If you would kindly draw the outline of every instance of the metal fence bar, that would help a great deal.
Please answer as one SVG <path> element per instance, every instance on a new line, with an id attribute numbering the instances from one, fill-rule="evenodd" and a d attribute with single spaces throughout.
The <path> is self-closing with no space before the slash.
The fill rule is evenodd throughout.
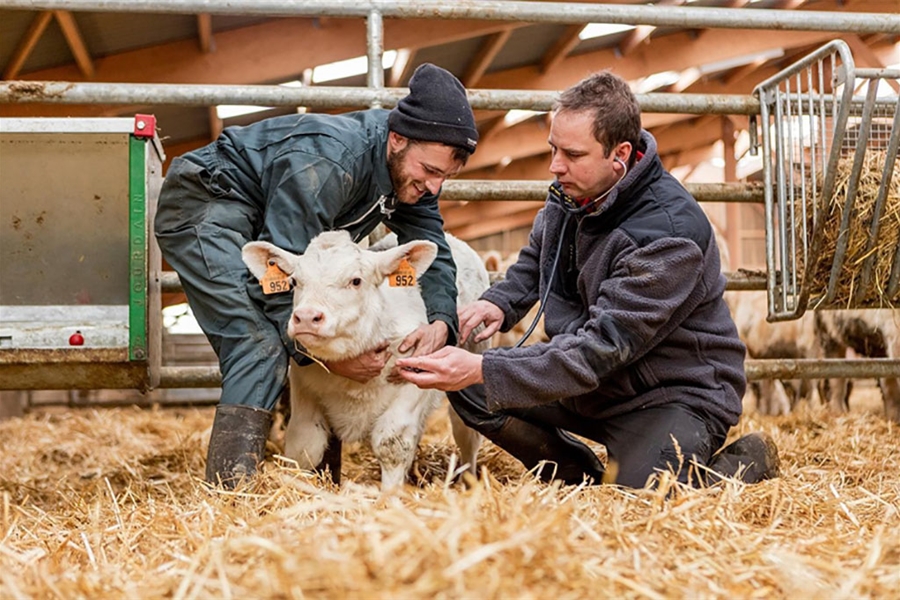
<path id="1" fill-rule="evenodd" d="M 775 379 L 810 379 L 833 378 L 867 378 L 900 377 L 900 359 L 773 359 L 745 361 L 745 370 L 748 380 Z"/>
<path id="2" fill-rule="evenodd" d="M 900 27 L 900 15 L 873 13 L 847 13 L 823 11 L 671 6 L 484 0 L 403 0 L 306 0 L 299 2 L 288 0 L 230 0 L 226 3 L 201 0 L 0 0 L 0 8 L 137 13 L 290 16 L 368 17 L 374 9 L 387 18 L 426 19 L 478 19 L 482 20 L 572 24 L 596 22 L 633 25 L 637 24 L 691 29 L 704 28 L 764 29 L 896 34 Z"/>
<path id="3" fill-rule="evenodd" d="M 453 179 L 445 182 L 441 194 L 441 200 L 478 201 L 513 201 L 530 200 L 543 202 L 546 198 L 551 180 L 479 180 Z M 746 183 L 687 183 L 683 186 L 700 202 L 717 202 L 764 203 L 764 189 L 762 184 Z"/>
<path id="4" fill-rule="evenodd" d="M 766 290 L 766 280 L 764 274 L 750 274 L 743 272 L 730 272 L 724 273 L 726 277 L 726 291 L 761 291 Z M 184 292 L 178 275 L 175 271 L 160 271 L 160 288 L 162 293 L 177 293 Z M 492 283 L 496 280 L 492 277 Z"/>
<path id="5" fill-rule="evenodd" d="M 900 377 L 900 359 L 766 359 L 745 361 L 745 369 L 748 380 L 775 379 L 865 378 Z M 197 388 L 216 387 L 221 384 L 221 376 L 217 366 L 162 366 L 159 388 Z"/>
<path id="6" fill-rule="evenodd" d="M 371 10 L 367 16 L 367 56 L 368 60 L 367 79 L 367 85 L 369 89 L 382 90 L 384 87 L 383 50 L 383 21 L 381 13 L 376 10 Z M 371 108 L 381 108 L 381 101 L 375 100 L 370 105 Z"/>
<path id="7" fill-rule="evenodd" d="M 409 92 L 406 88 L 371 88 L 330 86 L 288 87 L 273 85 L 208 85 L 113 83 L 85 83 L 23 80 L 0 82 L 0 103 L 99 104 L 206 106 L 221 104 L 306 107 L 318 109 L 340 107 L 367 107 L 377 104 L 391 108 Z M 652 93 L 635 95 L 643 112 L 652 113 L 751 115 L 759 113 L 759 100 L 748 95 Z M 548 112 L 559 95 L 554 91 L 497 90 L 477 90 L 467 90 L 470 103 L 474 109 L 525 109 Z"/>

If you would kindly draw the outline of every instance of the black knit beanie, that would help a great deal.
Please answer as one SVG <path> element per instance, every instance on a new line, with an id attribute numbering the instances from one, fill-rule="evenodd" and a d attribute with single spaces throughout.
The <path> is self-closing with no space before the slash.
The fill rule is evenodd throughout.
<path id="1" fill-rule="evenodd" d="M 405 97 L 391 110 L 388 121 L 389 129 L 414 140 L 437 142 L 474 152 L 477 146 L 478 136 L 473 113 L 466 96 L 465 88 L 453 74 L 446 70 L 429 63 L 424 63 L 417 68 L 409 82 L 410 93 Z"/>

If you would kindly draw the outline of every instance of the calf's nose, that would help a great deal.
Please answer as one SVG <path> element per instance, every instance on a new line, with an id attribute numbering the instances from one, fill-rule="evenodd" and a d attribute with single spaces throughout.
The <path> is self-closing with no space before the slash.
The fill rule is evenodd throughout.
<path id="1" fill-rule="evenodd" d="M 298 308 L 293 311 L 292 318 L 293 324 L 296 329 L 303 331 L 315 331 L 325 324 L 325 314 L 320 310 L 312 308 Z"/>

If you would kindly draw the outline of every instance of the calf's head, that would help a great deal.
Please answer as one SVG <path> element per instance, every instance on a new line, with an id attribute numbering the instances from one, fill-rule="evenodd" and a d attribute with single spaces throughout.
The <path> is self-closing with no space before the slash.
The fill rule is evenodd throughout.
<path id="1" fill-rule="evenodd" d="M 242 257 L 253 275 L 261 280 L 270 266 L 275 265 L 289 277 L 293 290 L 293 310 L 288 326 L 288 335 L 317 357 L 324 360 L 337 360 L 357 355 L 372 348 L 383 341 L 379 327 L 391 308 L 386 297 L 386 277 L 397 270 L 405 258 L 419 277 L 432 264 L 437 252 L 436 244 L 428 241 L 416 241 L 379 252 L 368 251 L 354 243 L 346 231 L 335 231 L 319 234 L 301 255 L 293 254 L 267 242 L 250 242 L 243 247 Z"/>

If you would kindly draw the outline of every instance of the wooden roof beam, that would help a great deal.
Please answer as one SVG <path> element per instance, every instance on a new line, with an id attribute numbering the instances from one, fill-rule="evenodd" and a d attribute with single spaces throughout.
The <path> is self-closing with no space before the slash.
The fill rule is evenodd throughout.
<path id="1" fill-rule="evenodd" d="M 661 131 L 652 132 L 657 141 L 660 155 L 673 154 L 707 146 L 720 140 L 722 129 L 720 115 L 708 115 L 702 117 L 670 126 Z"/>
<path id="2" fill-rule="evenodd" d="M 30 55 L 53 16 L 52 11 L 42 11 L 35 16 L 25 34 L 18 44 L 3 73 L 3 79 L 9 80 L 16 79 L 20 72 L 23 65 Z"/>
<path id="3" fill-rule="evenodd" d="M 549 171 L 550 161 L 549 147 L 544 152 L 522 159 L 515 160 L 499 172 L 493 165 L 477 170 L 464 173 L 460 178 L 465 179 L 508 180 L 548 180 L 552 180 L 552 176 Z"/>
<path id="4" fill-rule="evenodd" d="M 535 218 L 539 209 L 535 208 L 530 210 L 500 217 L 491 221 L 486 221 L 456 228 L 448 228 L 448 231 L 464 241 L 469 241 L 497 233 L 532 226 Z"/>
<path id="5" fill-rule="evenodd" d="M 402 82 L 407 81 L 411 74 L 411 69 L 416 52 L 416 50 L 408 48 L 397 49 L 395 60 L 390 70 L 390 74 L 387 83 L 388 87 L 400 87 Z"/>
<path id="6" fill-rule="evenodd" d="M 679 71 L 715 60 L 722 60 L 754 54 L 775 48 L 803 46 L 827 42 L 833 39 L 833 34 L 826 32 L 792 32 L 790 37 L 779 31 L 757 30 L 709 30 L 699 38 L 693 41 L 687 33 L 679 33 L 660 37 L 650 46 L 641 46 L 626 59 L 617 58 L 615 49 L 602 49 L 568 57 L 553 70 L 544 74 L 536 73 L 534 67 L 523 67 L 487 74 L 480 83 L 481 87 L 493 89 L 563 89 L 581 80 L 586 74 L 602 68 L 609 68 L 625 80 L 633 80 L 663 71 Z"/>
<path id="7" fill-rule="evenodd" d="M 847 34 L 842 37 L 848 44 L 850 48 L 857 65 L 872 68 L 884 68 L 886 66 L 870 47 L 858 35 L 852 34 Z M 894 91 L 900 93 L 900 86 L 896 79 L 884 79 L 884 81 L 894 89 Z"/>
<path id="8" fill-rule="evenodd" d="M 215 41 L 213 36 L 212 21 L 212 15 L 208 13 L 197 14 L 198 39 L 201 52 L 208 54 L 215 51 Z"/>
<path id="9" fill-rule="evenodd" d="M 667 171 L 671 171 L 681 166 L 688 166 L 692 167 L 688 174 L 683 175 L 679 178 L 683 180 L 693 173 L 699 164 L 716 157 L 720 154 L 714 144 L 720 140 L 716 140 L 708 145 L 688 150 L 661 155 L 660 158 Z"/>
<path id="10" fill-rule="evenodd" d="M 545 53 L 540 62 L 539 69 L 540 73 L 545 73 L 556 67 L 560 62 L 566 58 L 569 54 L 581 41 L 579 35 L 586 25 L 582 24 L 574 24 L 568 26 L 560 37 L 556 40 L 551 48 Z"/>
<path id="11" fill-rule="evenodd" d="M 491 33 L 481 45 L 479 49 L 468 65 L 462 78 L 462 82 L 465 87 L 470 88 L 475 87 L 489 67 L 493 60 L 511 36 L 513 28 L 511 27 L 492 34 Z"/>
<path id="12" fill-rule="evenodd" d="M 648 25 L 637 25 L 634 30 L 628 33 L 618 46 L 618 51 L 621 56 L 626 56 L 633 50 L 644 42 L 648 42 L 650 37 L 657 27 Z M 654 5 L 659 6 L 679 6 L 684 4 L 686 0 L 661 0 Z"/>
<path id="13" fill-rule="evenodd" d="M 509 213 L 540 208 L 542 204 L 532 201 L 471 201 L 450 206 L 441 205 L 441 212 L 446 224 L 451 222 L 454 227 L 458 227 L 500 218 Z"/>
<path id="14" fill-rule="evenodd" d="M 642 45 L 626 58 L 619 57 L 615 48 L 604 48 L 567 57 L 554 69 L 545 73 L 537 72 L 533 65 L 489 73 L 480 83 L 481 87 L 493 89 L 563 89 L 582 79 L 586 74 L 602 68 L 609 68 L 627 80 L 633 80 L 663 71 L 680 71 L 692 66 L 702 65 L 714 60 L 726 60 L 777 48 L 792 48 L 823 44 L 835 38 L 834 32 L 791 31 L 788 35 L 784 31 L 770 30 L 710 29 L 695 40 L 688 31 L 655 38 L 652 45 Z M 891 13 L 895 11 L 896 0 L 867 0 L 855 2 L 851 0 L 825 0 L 816 4 L 816 9 L 838 12 L 857 12 L 861 11 Z M 805 5 L 801 10 L 809 10 Z"/>
<path id="15" fill-rule="evenodd" d="M 87 79 L 92 79 L 95 74 L 95 69 L 89 53 L 76 22 L 71 12 L 64 10 L 57 10 L 53 12 L 58 22 L 69 47 L 82 74 Z"/>
<path id="16" fill-rule="evenodd" d="M 247 27 L 219 32 L 216 36 L 216 52 L 206 55 L 200 54 L 196 40 L 190 39 L 106 56 L 98 63 L 94 81 L 116 82 L 223 84 L 254 84 L 292 79 L 305 69 L 321 64 L 362 55 L 366 53 L 366 33 L 364 19 L 329 19 L 325 25 L 314 26 L 313 19 L 274 19 Z M 413 27 L 408 20 L 385 20 L 385 47 L 414 49 L 447 43 L 477 35 L 482 35 L 505 29 L 508 24 L 487 21 L 461 20 L 454 21 L 416 20 Z M 0 116 L 57 116 L 88 117 L 108 113 L 110 105 L 0 104 Z M 84 76 L 71 66 L 61 66 L 28 73 L 22 78 L 32 80 L 63 81 L 82 81 Z"/>

